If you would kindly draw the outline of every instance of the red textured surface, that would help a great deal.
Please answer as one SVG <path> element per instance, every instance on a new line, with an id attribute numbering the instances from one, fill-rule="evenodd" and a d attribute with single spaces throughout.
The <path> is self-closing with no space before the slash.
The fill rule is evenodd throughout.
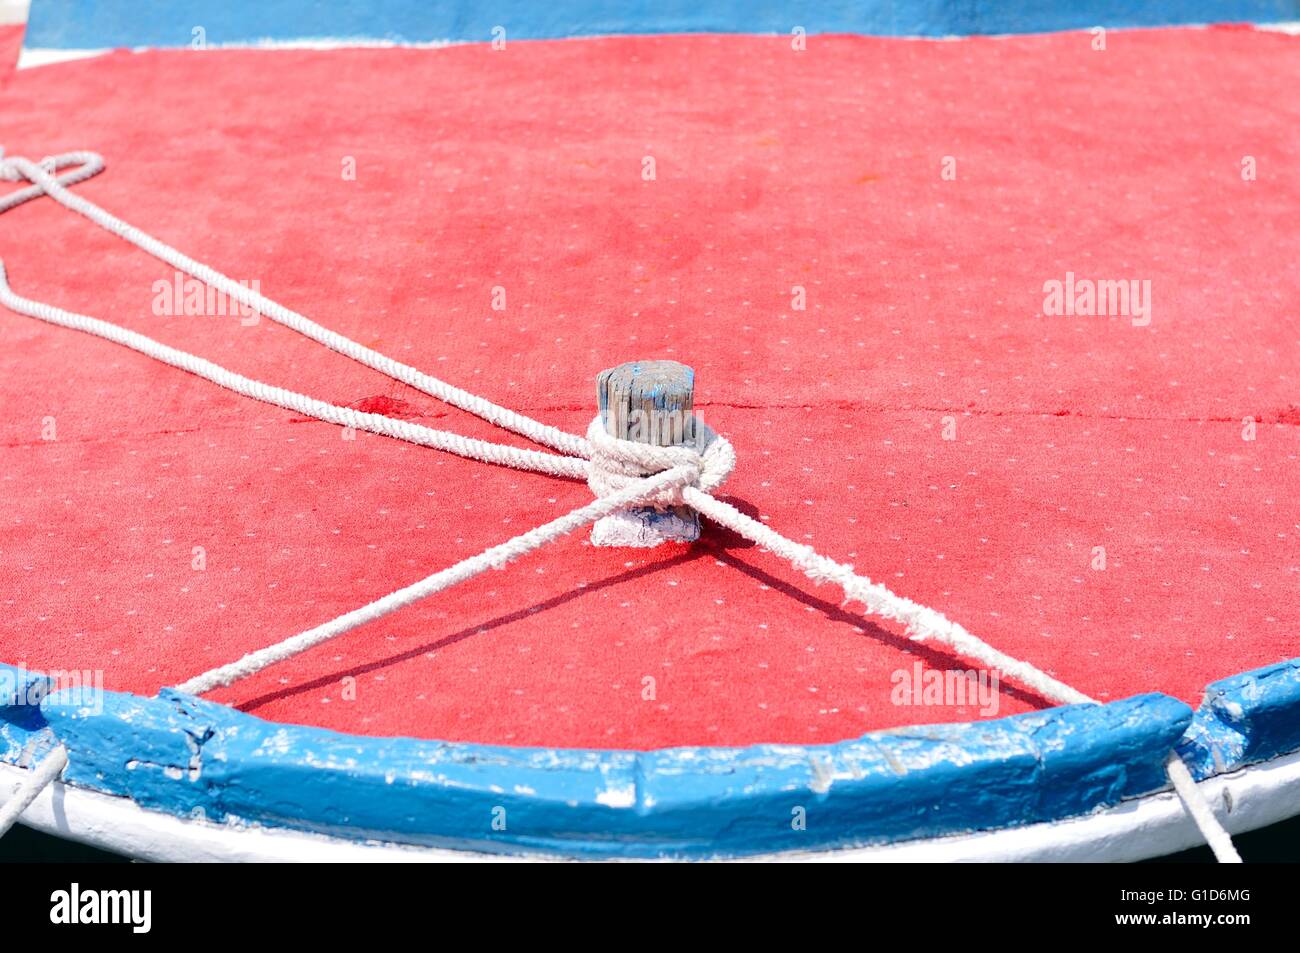
<path id="1" fill-rule="evenodd" d="M 0 97 L 6 148 L 34 157 L 77 147 L 101 151 L 110 167 L 80 193 L 330 327 L 471 390 L 576 431 L 592 416 L 596 371 L 631 358 L 676 357 L 697 367 L 701 412 L 737 445 L 740 466 L 724 493 L 777 528 L 946 613 L 996 645 L 1103 699 L 1158 689 L 1195 703 L 1207 681 L 1300 653 L 1298 255 L 1300 40 L 1248 31 L 1113 32 L 1103 54 L 1082 34 L 951 43 L 815 37 L 803 55 L 769 38 L 635 38 L 418 51 L 129 53 L 15 74 Z M 585 502 L 585 486 L 494 468 L 365 434 L 347 443 L 335 428 L 243 399 L 108 343 L 0 311 L 1 659 L 33 665 L 104 669 L 109 687 L 147 693 L 314 625 Z M 215 696 L 266 717 L 353 731 L 525 744 L 617 746 L 833 741 L 879 727 L 979 717 L 974 708 L 894 706 L 891 673 L 913 666 L 968 667 L 864 620 L 772 557 L 713 531 L 693 550 L 594 550 L 581 535 L 278 666 Z M 153 283 L 170 269 L 47 201 L 0 219 L 0 248 L 18 292 L 121 323 L 254 376 L 344 404 L 366 399 L 437 426 L 498 440 L 500 433 L 266 321 L 153 315 Z M 1043 283 L 1070 270 L 1082 277 L 1152 281 L 1152 320 L 1043 316 Z M 1030 694 L 1003 692 L 998 715 L 1041 706 Z M 807 286 L 808 310 L 790 310 L 791 286 Z M 507 288 L 508 311 L 489 310 L 492 286 Z M 1241 180 L 1242 156 L 1256 157 L 1258 181 Z M 644 155 L 656 156 L 658 180 L 641 181 Z M 957 158 L 957 180 L 940 179 L 942 157 Z M 1256 441 L 1241 439 L 1245 416 L 1260 420 Z M 1094 546 L 1107 548 L 1106 571 L 1090 569 Z M 956 440 L 941 439 L 944 416 L 956 417 Z M 206 571 L 191 569 L 193 547 L 206 550 Z"/>
<path id="2" fill-rule="evenodd" d="M 0 25 L 0 89 L 2 89 L 16 65 L 21 46 L 24 29 L 23 25 Z"/>

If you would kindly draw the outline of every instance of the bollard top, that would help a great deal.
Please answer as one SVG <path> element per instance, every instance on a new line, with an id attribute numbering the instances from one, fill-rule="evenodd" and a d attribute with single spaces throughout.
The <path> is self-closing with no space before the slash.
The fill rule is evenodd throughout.
<path id="1" fill-rule="evenodd" d="M 600 372 L 596 380 L 599 409 L 607 432 L 614 437 L 661 446 L 679 445 L 694 442 L 696 434 L 693 406 L 694 371 L 691 367 L 672 360 L 632 361 Z"/>

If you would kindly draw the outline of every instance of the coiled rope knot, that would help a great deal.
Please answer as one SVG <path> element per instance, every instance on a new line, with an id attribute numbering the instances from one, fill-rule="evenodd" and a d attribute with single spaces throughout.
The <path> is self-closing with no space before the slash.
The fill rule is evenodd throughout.
<path id="1" fill-rule="evenodd" d="M 669 486 L 647 497 L 642 503 L 661 508 L 685 505 L 683 488 L 693 486 L 706 493 L 711 493 L 723 485 L 735 467 L 735 453 L 729 441 L 697 418 L 695 423 L 696 435 L 693 444 L 673 446 L 658 446 L 616 438 L 606 432 L 602 418 L 598 414 L 588 429 L 587 436 L 591 449 L 588 484 L 597 497 L 605 497 L 626 489 L 640 479 L 678 467 L 687 467 L 692 475 L 681 483 Z"/>

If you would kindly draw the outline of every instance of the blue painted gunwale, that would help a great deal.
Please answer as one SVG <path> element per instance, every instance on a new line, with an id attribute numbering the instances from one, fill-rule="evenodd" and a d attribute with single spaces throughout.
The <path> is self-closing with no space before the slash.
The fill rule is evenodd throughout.
<path id="1" fill-rule="evenodd" d="M 1210 684 L 1190 729 L 1178 747 L 1178 752 L 1198 779 L 1232 771 L 1300 750 L 1300 657 L 1242 673 Z"/>
<path id="2" fill-rule="evenodd" d="M 47 692 L 50 682 L 44 675 L 0 663 L 0 762 L 26 767 L 36 764 L 57 744 L 39 707 L 39 700 Z"/>
<path id="3" fill-rule="evenodd" d="M 369 0 L 260 0 L 256 3 L 227 0 L 33 0 L 25 42 L 26 49 L 87 49 L 191 46 L 194 28 L 202 27 L 208 45 L 242 45 L 327 39 L 396 43 L 489 42 L 495 28 L 503 28 L 507 39 L 540 39 L 627 34 L 744 33 L 789 35 L 797 25 L 811 34 L 847 33 L 928 37 L 1045 32 L 1095 27 L 1136 27 L 1235 22 L 1263 23 L 1300 20 L 1300 0 L 1035 0 L 986 0 L 977 4 L 950 0 L 821 0 L 816 5 L 783 0 L 718 0 L 704 5 L 694 0 L 660 0 L 652 4 L 630 4 L 623 0 L 568 0 L 558 3 L 539 3 L 534 0 L 441 0 L 395 0 L 379 4 Z"/>
<path id="4" fill-rule="evenodd" d="M 28 766 L 58 741 L 70 751 L 64 780 L 171 814 L 426 845 L 501 852 L 554 852 L 577 857 L 708 857 L 885 843 L 1030 824 L 1076 816 L 1167 787 L 1162 761 L 1176 745 L 1199 779 L 1300 749 L 1300 658 L 1213 683 L 1199 712 L 1168 696 L 1153 693 L 1103 705 L 1066 706 L 992 721 L 893 729 L 830 745 L 679 748 L 647 751 L 522 748 L 348 735 L 320 729 L 275 723 L 166 688 L 156 699 L 105 691 L 102 706 L 80 707 L 51 692 L 35 706 L 5 695 L 42 681 L 42 676 L 0 664 L 0 760 Z M 796 831 L 790 822 L 802 807 L 807 829 Z"/>

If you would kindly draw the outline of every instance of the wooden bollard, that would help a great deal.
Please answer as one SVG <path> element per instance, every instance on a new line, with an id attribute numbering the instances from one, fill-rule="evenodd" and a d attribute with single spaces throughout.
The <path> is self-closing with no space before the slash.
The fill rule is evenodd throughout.
<path id="1" fill-rule="evenodd" d="M 615 437 L 660 446 L 691 444 L 695 442 L 695 420 L 693 410 L 694 370 L 675 361 L 659 360 L 627 363 L 601 372 L 597 377 L 597 398 L 606 432 Z M 659 508 L 644 506 L 621 511 L 598 520 L 591 531 L 591 542 L 598 546 L 650 547 L 669 542 L 692 542 L 698 538 L 700 529 L 698 514 L 688 507 Z"/>

